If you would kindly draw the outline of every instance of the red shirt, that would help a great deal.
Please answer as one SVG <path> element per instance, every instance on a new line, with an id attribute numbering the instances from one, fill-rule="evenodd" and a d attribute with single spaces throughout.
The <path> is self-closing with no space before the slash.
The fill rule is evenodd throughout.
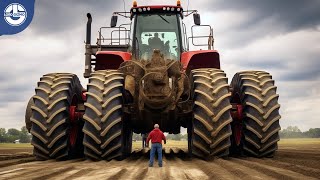
<path id="1" fill-rule="evenodd" d="M 154 143 L 162 143 L 162 140 L 166 141 L 166 139 L 163 133 L 160 129 L 156 128 L 150 132 L 146 142 L 148 143 L 151 138 L 151 142 Z"/>

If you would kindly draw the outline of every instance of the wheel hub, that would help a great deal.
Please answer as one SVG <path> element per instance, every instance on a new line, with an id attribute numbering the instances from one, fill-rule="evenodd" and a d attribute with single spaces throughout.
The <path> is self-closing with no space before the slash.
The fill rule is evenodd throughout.
<path id="1" fill-rule="evenodd" d="M 77 139 L 77 136 L 79 128 L 79 124 L 78 124 L 80 119 L 82 118 L 84 113 L 79 111 L 77 107 L 77 101 L 76 97 L 74 97 L 71 106 L 69 108 L 70 127 L 69 141 L 71 146 L 71 147 L 75 147 Z"/>
<path id="2" fill-rule="evenodd" d="M 232 108 L 231 115 L 233 119 L 234 140 L 235 140 L 237 146 L 239 146 L 241 141 L 242 136 L 243 118 L 243 106 L 240 104 L 234 104 Z"/>

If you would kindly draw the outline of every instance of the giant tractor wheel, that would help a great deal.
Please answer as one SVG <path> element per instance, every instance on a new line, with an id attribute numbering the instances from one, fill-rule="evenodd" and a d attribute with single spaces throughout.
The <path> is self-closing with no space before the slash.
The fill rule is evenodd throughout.
<path id="1" fill-rule="evenodd" d="M 83 153 L 88 157 L 96 160 L 103 159 L 109 160 L 114 159 L 121 159 L 131 152 L 131 147 L 132 141 L 130 141 L 133 133 L 129 129 L 126 122 L 124 122 L 124 117 L 122 107 L 124 100 L 123 101 L 124 81 L 123 74 L 115 70 L 100 70 L 102 71 L 97 71 L 91 74 L 89 80 L 87 96 L 87 101 L 85 104 L 86 108 L 84 116 L 85 124 L 83 129 L 84 135 L 83 143 L 85 148 Z"/>
<path id="2" fill-rule="evenodd" d="M 31 97 L 28 102 L 26 109 L 25 116 L 25 122 L 27 130 L 30 132 L 32 124 L 30 120 L 30 119 L 32 115 L 32 111 L 31 106 L 35 106 L 34 105 L 33 97 Z"/>
<path id="3" fill-rule="evenodd" d="M 205 159 L 212 157 L 223 157 L 229 155 L 229 147 L 231 146 L 230 137 L 232 135 L 230 123 L 232 122 L 230 111 L 231 107 L 229 99 L 231 95 L 229 92 L 229 87 L 225 73 L 219 69 L 207 69 L 197 69 L 192 71 L 193 90 L 193 94 L 192 96 L 194 101 L 193 110 L 194 117 L 193 118 L 192 123 L 188 130 L 189 140 L 189 153 L 198 157 Z"/>
<path id="4" fill-rule="evenodd" d="M 72 111 L 76 109 L 78 104 L 82 101 L 82 87 L 77 76 L 73 74 L 63 73 L 56 73 L 54 74 L 48 74 L 43 76 L 38 83 L 38 87 L 35 89 L 36 93 L 33 99 L 34 104 L 31 105 L 32 115 L 30 119 L 32 125 L 31 128 L 32 139 L 31 143 L 34 147 L 34 154 L 38 160 L 55 159 L 66 159 L 81 156 L 83 150 L 83 146 L 81 142 L 82 131 L 81 131 L 83 124 L 79 118 L 71 118 Z"/>
<path id="5" fill-rule="evenodd" d="M 276 86 L 274 86 L 274 81 L 269 73 L 261 71 L 246 71 L 235 74 L 232 80 L 231 85 L 233 90 L 232 94 L 231 103 L 236 105 L 241 108 L 237 110 L 240 117 L 236 118 L 232 124 L 233 134 L 231 152 L 236 155 L 248 155 L 256 157 L 269 157 L 273 155 L 277 149 L 277 143 L 279 140 L 279 135 L 278 133 L 280 129 L 279 121 L 280 117 L 279 112 L 280 105 L 278 103 L 279 94 L 276 94 Z"/>

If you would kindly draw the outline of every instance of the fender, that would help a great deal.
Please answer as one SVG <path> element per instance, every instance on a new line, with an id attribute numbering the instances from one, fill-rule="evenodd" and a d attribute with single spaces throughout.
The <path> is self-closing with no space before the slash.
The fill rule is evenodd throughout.
<path id="1" fill-rule="evenodd" d="M 219 53 L 215 50 L 200 50 L 198 51 L 193 51 L 183 52 L 181 55 L 181 63 L 183 67 L 183 71 L 188 72 L 194 69 L 205 68 L 215 68 L 220 69 L 220 58 Z"/>
<path id="2" fill-rule="evenodd" d="M 120 65 L 122 62 L 131 60 L 131 58 L 132 54 L 127 52 L 117 51 L 98 51 L 96 54 L 95 70 L 115 69 L 118 69 Z"/>

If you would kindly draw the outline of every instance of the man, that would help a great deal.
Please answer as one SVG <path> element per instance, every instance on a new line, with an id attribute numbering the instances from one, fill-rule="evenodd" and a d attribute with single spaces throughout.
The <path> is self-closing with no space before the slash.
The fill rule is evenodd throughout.
<path id="1" fill-rule="evenodd" d="M 152 167 L 153 165 L 153 164 L 155 153 L 156 150 L 158 154 L 158 163 L 159 167 L 162 167 L 162 141 L 163 139 L 165 145 L 166 143 L 166 139 L 163 133 L 159 128 L 159 125 L 157 124 L 154 125 L 154 130 L 151 131 L 147 139 L 146 143 L 147 147 L 149 142 L 151 139 L 152 144 L 151 147 L 150 156 L 149 167 Z"/>
<path id="2" fill-rule="evenodd" d="M 164 44 L 162 40 L 159 38 L 159 34 L 157 33 L 155 33 L 153 38 L 150 38 L 148 41 L 149 45 L 153 51 L 153 49 L 157 49 L 162 50 L 164 48 Z"/>
<path id="3" fill-rule="evenodd" d="M 148 135 L 148 133 L 142 133 L 142 148 L 144 148 L 148 147 L 146 142 Z"/>

